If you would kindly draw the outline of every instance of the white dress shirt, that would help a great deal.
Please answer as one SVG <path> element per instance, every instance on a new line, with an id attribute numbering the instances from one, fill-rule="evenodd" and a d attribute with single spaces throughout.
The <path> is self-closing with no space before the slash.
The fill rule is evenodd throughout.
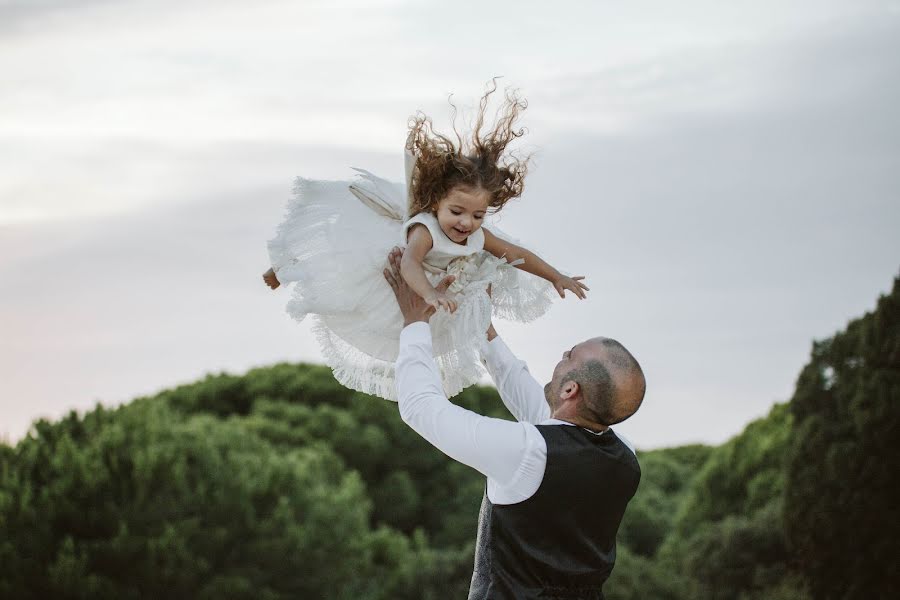
<path id="1" fill-rule="evenodd" d="M 546 464 L 547 452 L 546 443 L 535 424 L 576 425 L 552 418 L 542 387 L 530 373 L 525 362 L 516 358 L 499 336 L 482 345 L 482 360 L 494 381 L 502 400 L 517 422 L 480 415 L 451 403 L 444 394 L 439 373 L 433 358 L 431 333 L 428 323 L 416 321 L 401 331 L 399 355 L 395 366 L 400 417 L 425 439 L 448 456 L 479 471 L 487 477 L 487 496 L 493 504 L 513 504 L 526 500 L 536 492 L 542 481 Z M 634 452 L 634 446 L 620 434 L 616 435 Z"/>

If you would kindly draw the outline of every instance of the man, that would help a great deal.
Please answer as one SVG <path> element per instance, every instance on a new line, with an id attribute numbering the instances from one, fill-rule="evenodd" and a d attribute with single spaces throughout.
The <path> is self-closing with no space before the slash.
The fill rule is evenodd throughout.
<path id="1" fill-rule="evenodd" d="M 608 427 L 631 416 L 641 404 L 646 384 L 639 364 L 619 342 L 605 338 L 593 338 L 564 351 L 549 383 L 542 387 L 530 374 L 525 363 L 515 358 L 490 325 L 482 352 L 483 362 L 497 385 L 502 400 L 518 422 L 485 417 L 450 403 L 443 392 L 432 350 L 428 320 L 435 311 L 404 283 L 399 270 L 401 251 L 395 247 L 388 256 L 390 267 L 384 273 L 395 294 L 404 319 L 396 370 L 399 410 L 403 420 L 442 452 L 487 476 L 486 494 L 481 509 L 474 571 L 468 599 L 517 600 L 557 598 L 603 600 L 602 587 L 615 562 L 615 536 L 627 504 L 637 489 L 641 473 L 633 448 Z M 444 290 L 453 281 L 450 276 L 439 284 Z"/>

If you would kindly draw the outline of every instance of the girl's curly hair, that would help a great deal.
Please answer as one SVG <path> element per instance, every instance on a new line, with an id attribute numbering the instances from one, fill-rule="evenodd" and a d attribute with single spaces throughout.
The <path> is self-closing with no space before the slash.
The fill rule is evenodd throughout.
<path id="1" fill-rule="evenodd" d="M 453 129 L 459 143 L 457 147 L 447 136 L 434 132 L 432 120 L 419 110 L 409 121 L 410 130 L 405 147 L 417 157 L 412 177 L 409 216 L 422 212 L 436 210 L 438 203 L 455 187 L 460 185 L 485 189 L 490 195 L 489 212 L 497 212 L 511 199 L 520 196 L 523 191 L 528 159 L 521 160 L 511 156 L 501 164 L 501 155 L 512 140 L 523 135 L 527 129 L 512 130 L 520 110 L 527 108 L 527 101 L 507 91 L 505 104 L 496 112 L 500 115 L 493 130 L 484 138 L 481 134 L 488 97 L 497 90 L 496 77 L 492 79 L 494 87 L 483 95 L 479 104 L 478 116 L 473 128 L 471 144 L 465 146 L 455 126 L 456 108 L 453 104 Z"/>

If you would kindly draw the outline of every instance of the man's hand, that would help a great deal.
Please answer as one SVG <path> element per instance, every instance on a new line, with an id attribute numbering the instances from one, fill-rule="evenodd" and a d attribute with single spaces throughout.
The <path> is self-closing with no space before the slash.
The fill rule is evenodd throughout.
<path id="1" fill-rule="evenodd" d="M 404 327 L 414 322 L 427 322 L 431 316 L 435 312 L 435 308 L 423 300 L 416 292 L 412 290 L 400 274 L 400 263 L 403 251 L 395 246 L 388 255 L 389 268 L 384 269 L 383 274 L 394 293 L 401 312 L 404 318 Z M 449 274 L 435 288 L 439 293 L 443 293 L 456 278 Z"/>

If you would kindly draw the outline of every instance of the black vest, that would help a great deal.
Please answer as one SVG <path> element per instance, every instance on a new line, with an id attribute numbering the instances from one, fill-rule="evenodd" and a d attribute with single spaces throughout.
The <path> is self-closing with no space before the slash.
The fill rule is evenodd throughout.
<path id="1" fill-rule="evenodd" d="M 531 498 L 512 505 L 493 505 L 484 494 L 480 513 L 474 570 L 468 600 L 574 600 L 603 600 L 602 587 L 613 568 L 616 550 L 615 537 L 627 504 L 636 492 L 640 477 L 640 470 L 636 457 L 611 429 L 600 435 L 569 425 L 536 425 L 547 443 L 547 461 L 541 485 Z"/>

